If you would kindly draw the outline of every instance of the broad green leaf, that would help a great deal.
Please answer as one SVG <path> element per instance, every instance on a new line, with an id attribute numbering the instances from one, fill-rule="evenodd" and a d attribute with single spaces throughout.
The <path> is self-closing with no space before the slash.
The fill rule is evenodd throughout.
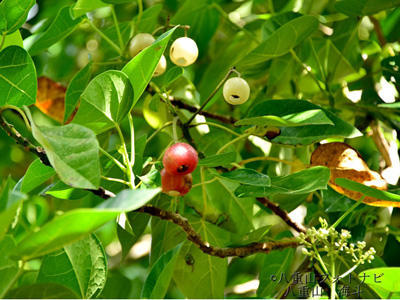
<path id="1" fill-rule="evenodd" d="M 44 255 L 62 248 L 67 245 L 79 240 L 114 218 L 121 213 L 137 209 L 152 199 L 156 194 L 160 192 L 160 189 L 152 189 L 147 192 L 144 190 L 126 190 L 121 192 L 115 197 L 107 200 L 97 208 L 82 208 L 69 211 L 62 215 L 56 217 L 52 220 L 44 225 L 40 230 L 31 234 L 19 242 L 15 255 L 27 259 Z"/>
<path id="2" fill-rule="evenodd" d="M 285 176 L 271 178 L 271 187 L 266 187 L 243 185 L 236 189 L 235 194 L 241 197 L 258 197 L 269 196 L 279 194 L 299 195 L 309 193 L 315 191 L 315 190 L 326 189 L 330 176 L 330 171 L 328 168 L 319 166 L 307 169 Z"/>
<path id="3" fill-rule="evenodd" d="M 389 293 L 400 292 L 400 280 L 399 282 L 400 274 L 400 267 L 384 267 L 382 268 L 375 268 L 366 270 L 358 274 L 361 279 L 365 279 L 365 283 L 369 285 L 372 289 L 379 293 L 379 289 L 385 289 L 388 293 L 387 295 L 383 295 L 384 298 L 387 298 Z"/>
<path id="4" fill-rule="evenodd" d="M 78 241 L 65 247 L 60 251 L 47 255 L 42 262 L 37 279 L 37 283 L 51 283 L 63 285 L 72 290 L 83 298 L 92 298 L 99 294 L 103 288 L 105 284 L 107 276 L 107 262 L 104 250 L 99 240 L 93 235 Z"/>
<path id="5" fill-rule="evenodd" d="M 366 196 L 386 201 L 396 202 L 400 202 L 400 195 L 385 191 L 376 189 L 357 182 L 350 180 L 346 178 L 336 178 L 335 183 L 347 189 L 359 192 L 365 195 Z"/>
<path id="6" fill-rule="evenodd" d="M 88 194 L 88 191 L 80 189 L 77 189 L 70 186 L 61 181 L 57 181 L 46 190 L 45 194 L 51 195 L 52 196 L 56 198 L 68 200 L 76 200 L 81 199 L 86 195 Z"/>
<path id="7" fill-rule="evenodd" d="M 332 113 L 316 105 L 304 100 L 266 100 L 255 105 L 249 112 L 248 117 L 254 117 L 266 115 L 281 115 L 287 113 L 295 113 L 299 111 L 313 110 L 317 109 L 322 111 L 333 124 L 306 125 L 294 127 L 283 127 L 279 136 L 275 137 L 273 140 L 274 143 L 297 145 L 297 144 L 306 145 L 331 137 L 345 137 L 350 138 L 360 136 L 361 132 L 351 125 L 342 120 Z"/>
<path id="8" fill-rule="evenodd" d="M 208 0 L 197 0 L 195 1 L 187 0 L 181 5 L 180 5 L 178 10 L 171 20 L 171 24 L 182 24 L 189 25 L 188 35 L 195 40 L 198 46 L 200 56 L 207 51 L 208 44 L 217 30 L 219 24 L 220 14 L 215 6 L 213 6 Z"/>
<path id="9" fill-rule="evenodd" d="M 146 145 L 147 137 L 146 135 L 142 135 L 136 138 L 135 139 L 135 147 L 134 151 L 135 155 L 135 160 L 133 168 L 134 174 L 138 174 L 138 175 L 142 173 L 144 158 L 143 156 Z"/>
<path id="10" fill-rule="evenodd" d="M 341 0 L 336 2 L 335 7 L 338 11 L 350 16 L 371 15 L 376 13 L 380 11 L 396 7 L 400 5 L 400 0 Z"/>
<path id="11" fill-rule="evenodd" d="M 312 16 L 301 16 L 290 21 L 283 25 L 272 34 L 256 48 L 246 55 L 238 64 L 238 69 L 246 68 L 250 66 L 262 63 L 272 58 L 284 55 L 313 33 L 318 27 L 318 20 Z"/>
<path id="12" fill-rule="evenodd" d="M 137 55 L 129 62 L 125 66 L 122 70 L 129 78 L 131 82 L 134 92 L 134 97 L 133 106 L 137 102 L 151 79 L 161 57 L 161 56 L 165 50 L 173 32 L 175 31 L 176 27 L 161 35 L 153 44 L 142 51 Z"/>
<path id="13" fill-rule="evenodd" d="M 125 74 L 119 71 L 109 70 L 97 76 L 91 81 L 82 94 L 79 108 L 77 113 L 73 120 L 73 122 L 87 127 L 91 129 L 97 134 L 105 131 L 120 123 L 126 116 L 132 107 L 134 94 L 132 87 L 128 78 Z"/>
<path id="14" fill-rule="evenodd" d="M 221 174 L 221 177 L 240 183 L 249 185 L 258 186 L 269 186 L 271 185 L 271 181 L 270 177 L 264 174 L 258 172 L 252 169 L 241 168 L 230 172 L 226 172 Z"/>
<path id="15" fill-rule="evenodd" d="M 10 236 L 5 236 L 5 239 L 0 238 L 0 279 L 1 277 L 0 284 L 0 298 L 3 299 L 8 290 L 12 288 L 12 284 L 18 275 L 19 268 L 18 267 L 18 262 L 10 258 L 10 256 L 15 250 L 16 245 L 14 239 Z"/>
<path id="16" fill-rule="evenodd" d="M 30 285 L 25 285 L 12 290 L 5 296 L 9 299 L 76 299 L 81 298 L 71 290 L 64 286 L 57 284 L 50 283 L 46 284 L 42 283 L 37 283 Z"/>
<path id="17" fill-rule="evenodd" d="M 165 296 L 171 281 L 177 259 L 182 246 L 182 244 L 179 245 L 172 249 L 162 254 L 160 258 L 155 262 L 150 271 L 143 286 L 141 298 L 158 299 L 163 299 Z"/>
<path id="18" fill-rule="evenodd" d="M 24 49 L 17 46 L 10 46 L 0 52 L 0 107 L 6 105 L 14 105 L 20 107 L 33 104 L 36 100 L 37 85 L 36 70 L 33 62 L 30 56 Z"/>
<path id="19" fill-rule="evenodd" d="M 177 286 L 182 292 L 186 298 L 205 298 L 212 299 L 224 297 L 224 289 L 227 273 L 227 258 L 220 258 L 203 253 L 198 247 L 191 242 L 186 241 L 183 245 L 176 263 L 174 275 L 174 280 Z M 229 241 L 229 234 L 224 230 L 199 218 L 187 218 L 196 231 L 201 235 L 203 239 L 211 245 L 219 247 L 225 247 Z"/>
<path id="20" fill-rule="evenodd" d="M 35 4 L 35 0 L 3 0 L 0 4 L 0 35 L 6 35 L 12 33 L 21 27 L 25 22 L 27 18 L 30 8 Z"/>
<path id="21" fill-rule="evenodd" d="M 51 164 L 57 173 L 61 180 L 72 187 L 94 189 L 98 188 L 100 180 L 99 146 L 95 135 L 90 129 L 76 124 L 70 124 L 62 126 L 50 127 L 38 126 L 31 122 L 33 135 L 38 142 L 42 145 Z"/>
<path id="22" fill-rule="evenodd" d="M 77 0 L 75 4 L 72 8 L 72 11 L 71 13 L 75 19 L 81 16 L 98 8 L 104 7 L 108 5 L 107 4 L 100 0 Z"/>
<path id="23" fill-rule="evenodd" d="M 260 272 L 260 281 L 259 286 L 257 290 L 257 296 L 264 298 L 270 298 L 270 299 L 278 297 L 278 293 L 288 285 L 285 280 L 279 281 L 281 274 L 285 274 L 289 281 L 291 276 L 290 270 L 291 264 L 292 266 L 295 250 L 295 249 L 288 248 L 281 251 L 274 251 L 264 256 L 264 262 L 262 268 Z M 275 281 L 270 278 L 275 278 Z"/>
<path id="24" fill-rule="evenodd" d="M 21 192 L 25 193 L 29 193 L 30 192 L 45 182 L 52 177 L 55 173 L 54 169 L 48 166 L 46 166 L 39 160 L 41 159 L 35 159 L 29 167 L 24 176 L 23 179 L 21 187 Z"/>
<path id="25" fill-rule="evenodd" d="M 65 103 L 64 124 L 68 120 L 76 108 L 76 107 L 79 102 L 81 95 L 85 89 L 90 79 L 91 73 L 91 68 L 92 64 L 88 63 L 85 67 L 78 72 L 72 79 L 66 91 L 65 98 Z"/>
<path id="26" fill-rule="evenodd" d="M 133 1 L 134 0 L 102 0 L 103 2 L 113 4 L 120 4 L 129 3 Z"/>
<path id="27" fill-rule="evenodd" d="M 28 38 L 30 39 L 24 41 L 24 45 L 26 49 L 28 49 L 29 54 L 32 56 L 36 55 L 48 48 L 57 42 L 65 38 L 74 31 L 77 26 L 82 20 L 82 18 L 78 18 L 74 20 L 71 14 L 71 8 L 68 6 L 62 8 L 58 13 L 54 20 L 47 29 L 46 31 L 34 35 Z"/>
<path id="28" fill-rule="evenodd" d="M 261 116 L 257 117 L 245 118 L 236 122 L 235 124 L 236 126 L 245 125 L 269 126 L 284 127 L 292 127 L 308 125 L 317 124 L 328 124 L 333 125 L 332 121 L 330 120 L 322 110 L 318 109 L 309 110 L 295 113 L 288 113 L 282 116 L 268 115 Z"/>
<path id="29" fill-rule="evenodd" d="M 7 48 L 9 46 L 18 46 L 22 48 L 23 46 L 23 41 L 20 33 L 18 29 L 17 31 L 5 36 L 5 39 L 3 44 L 1 48 L 0 47 L 0 51 L 3 49 Z"/>
<path id="30" fill-rule="evenodd" d="M 214 155 L 209 156 L 205 158 L 199 160 L 198 165 L 199 166 L 210 167 L 214 167 L 227 165 L 231 163 L 231 162 L 235 162 L 236 158 L 236 153 L 234 152 L 228 152 L 226 153 L 225 153 Z"/>
<path id="31" fill-rule="evenodd" d="M 117 225 L 117 234 L 121 247 L 121 260 L 123 261 L 129 253 L 129 252 L 132 247 L 137 241 L 137 240 L 134 235 L 122 227 L 118 224 Z"/>
<path id="32" fill-rule="evenodd" d="M 151 6 L 144 10 L 142 15 L 141 18 L 140 23 L 135 23 L 137 24 L 138 32 L 152 32 L 157 28 L 159 20 L 159 16 L 164 5 L 160 4 L 156 4 L 156 5 Z M 137 14 L 134 19 L 137 20 Z"/>

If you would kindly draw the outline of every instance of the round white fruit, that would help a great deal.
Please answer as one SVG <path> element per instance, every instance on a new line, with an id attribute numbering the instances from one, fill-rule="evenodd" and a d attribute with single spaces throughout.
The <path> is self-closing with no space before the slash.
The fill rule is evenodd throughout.
<path id="1" fill-rule="evenodd" d="M 133 37 L 130 43 L 129 50 L 131 57 L 135 56 L 141 51 L 152 44 L 155 40 L 155 39 L 151 34 L 147 33 L 140 33 Z"/>
<path id="2" fill-rule="evenodd" d="M 167 66 L 167 62 L 165 57 L 166 56 L 162 55 L 157 66 L 153 75 L 155 77 L 162 75 L 166 70 Z"/>
<path id="3" fill-rule="evenodd" d="M 170 58 L 173 63 L 179 66 L 185 67 L 190 65 L 194 63 L 198 56 L 198 50 L 196 42 L 190 38 L 186 37 L 181 37 L 174 41 L 170 49 Z"/>
<path id="4" fill-rule="evenodd" d="M 243 103 L 247 101 L 250 95 L 250 88 L 247 82 L 243 79 L 239 77 L 235 77 L 228 79 L 225 83 L 223 89 L 223 95 L 226 102 L 233 105 L 238 105 Z"/>

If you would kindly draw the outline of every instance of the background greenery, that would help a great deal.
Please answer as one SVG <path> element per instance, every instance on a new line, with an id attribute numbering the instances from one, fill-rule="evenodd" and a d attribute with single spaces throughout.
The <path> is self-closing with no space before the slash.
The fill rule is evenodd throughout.
<path id="1" fill-rule="evenodd" d="M 45 76 L 67 87 L 65 121 L 80 99 L 80 108 L 72 124 L 63 126 L 34 107 L 24 108 L 32 127 L 30 131 L 18 114 L 8 110 L 1 113 L 26 138 L 44 147 L 53 168 L 44 165 L 33 155 L 0 130 L 0 254 L 0 293 L 1 297 L 104 298 L 162 298 L 281 297 L 290 285 L 271 281 L 271 275 L 309 271 L 303 255 L 291 248 L 266 254 L 261 253 L 242 258 L 218 258 L 203 253 L 187 239 L 180 228 L 170 222 L 132 211 L 149 202 L 166 210 L 171 209 L 172 198 L 159 193 L 161 164 L 158 159 L 172 140 L 172 130 L 167 128 L 148 141 L 149 135 L 174 118 L 162 98 L 167 94 L 187 106 L 198 107 L 207 98 L 231 67 L 235 66 L 251 86 L 251 99 L 237 107 L 227 105 L 219 90 L 204 110 L 239 121 L 236 126 L 209 118 L 205 120 L 229 127 L 233 133 L 214 126 L 191 128 L 189 133 L 202 159 L 193 176 L 194 187 L 178 208 L 198 233 L 213 246 L 231 247 L 293 236 L 290 228 L 268 209 L 256 202 L 255 197 L 268 197 L 294 216 L 303 216 L 306 227 L 317 226 L 321 216 L 333 223 L 355 202 L 327 187 L 328 174 L 325 168 L 301 170 L 309 163 L 310 155 L 319 141 L 344 141 L 358 150 L 371 169 L 380 172 L 389 166 L 390 191 L 396 193 L 399 167 L 398 156 L 400 56 L 400 1 L 386 0 L 279 0 L 225 1 L 197 0 L 133 1 L 125 0 L 31 1 L 3 0 L 0 4 L 0 39 L 4 41 L 0 54 L 0 74 L 26 92 L 23 96 L 0 79 L 0 106 L 13 105 L 21 108 L 36 101 L 36 77 Z M 399 297 L 400 288 L 400 249 L 399 210 L 361 205 L 338 226 L 352 231 L 352 241 L 364 240 L 378 251 L 372 263 L 360 267 L 355 274 L 367 269 L 388 267 L 385 285 L 378 287 L 362 285 L 362 297 Z M 99 145 L 122 161 L 119 137 L 114 127 L 119 124 L 128 142 L 130 133 L 127 115 L 131 106 L 135 133 L 135 184 L 142 182 L 141 189 L 128 191 L 123 184 L 103 180 L 100 175 L 125 179 L 125 175 L 105 156 L 97 154 Z M 197 42 L 200 56 L 194 65 L 184 68 L 176 67 L 168 60 L 168 71 L 162 76 L 151 79 L 152 74 L 163 51 L 167 55 L 171 41 L 185 34 L 181 27 L 167 31 L 166 24 L 191 25 L 187 35 Z M 129 40 L 138 32 L 152 32 L 157 29 L 158 42 L 133 61 L 125 51 Z M 112 81 L 124 86 L 124 96 L 101 99 L 118 114 L 97 113 L 90 104 L 99 100 L 97 86 L 105 87 Z M 245 167 L 258 171 L 238 180 L 234 175 L 217 173 L 248 158 L 268 156 L 272 159 L 249 162 Z M 390 160 L 384 160 L 371 124 L 378 127 L 392 150 Z M 280 126 L 281 134 L 270 142 L 259 131 L 262 126 Z M 254 135 L 231 144 L 219 158 L 212 155 L 247 129 Z M 119 196 L 107 201 L 85 189 L 96 189 L 101 186 Z M 176 106 L 178 118 L 183 122 L 189 119 L 192 113 Z M 256 178 L 264 185 L 265 175 L 272 187 L 257 186 Z M 19 69 L 9 68 L 13 61 L 25 65 Z M 84 153 L 70 158 L 69 153 Z M 203 186 L 199 183 L 214 180 Z M 272 118 L 254 118 L 268 115 Z"/>

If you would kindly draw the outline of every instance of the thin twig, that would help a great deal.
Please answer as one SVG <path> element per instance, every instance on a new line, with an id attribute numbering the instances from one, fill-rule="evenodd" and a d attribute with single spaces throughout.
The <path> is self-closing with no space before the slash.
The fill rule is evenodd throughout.
<path id="1" fill-rule="evenodd" d="M 286 211 L 282 209 L 276 204 L 271 201 L 267 198 L 258 197 L 257 200 L 260 203 L 271 210 L 274 213 L 278 216 L 288 225 L 295 230 L 300 233 L 301 232 L 305 233 L 306 231 L 303 227 L 295 222 L 291 219 Z"/>
<path id="2" fill-rule="evenodd" d="M 370 125 L 372 132 L 372 138 L 375 144 L 382 156 L 385 162 L 387 167 L 389 167 L 393 165 L 393 163 L 390 154 L 390 148 L 377 121 L 373 120 L 370 124 Z"/>
<path id="3" fill-rule="evenodd" d="M 380 46 L 385 46 L 387 42 L 385 37 L 380 23 L 375 17 L 371 16 L 369 16 L 369 18 L 372 23 L 374 27 L 375 33 L 376 31 L 377 38 L 379 42 Z"/>
<path id="4" fill-rule="evenodd" d="M 187 219 L 176 213 L 168 211 L 162 210 L 159 208 L 151 206 L 144 206 L 135 211 L 148 214 L 164 220 L 170 221 L 179 226 L 187 235 L 187 239 L 195 244 L 202 251 L 207 254 L 223 258 L 232 256 L 243 257 L 258 253 L 268 253 L 273 250 L 281 250 L 287 248 L 294 248 L 299 245 L 297 239 L 291 238 L 283 239 L 279 241 L 275 241 L 259 243 L 254 243 L 249 245 L 229 248 L 221 248 L 210 245 L 207 241 L 204 241 L 200 235 L 196 232 Z"/>

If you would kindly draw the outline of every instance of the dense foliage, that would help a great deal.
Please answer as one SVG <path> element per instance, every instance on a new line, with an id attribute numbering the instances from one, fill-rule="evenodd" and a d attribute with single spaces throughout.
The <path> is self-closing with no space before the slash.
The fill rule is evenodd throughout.
<path id="1" fill-rule="evenodd" d="M 194 0 L 1 0 L 0 5 L 0 195 L 0 297 L 13 298 L 273 298 L 304 298 L 322 295 L 332 298 L 400 298 L 400 197 L 397 184 L 400 174 L 398 149 L 400 73 L 400 0 L 394 0 Z"/>

